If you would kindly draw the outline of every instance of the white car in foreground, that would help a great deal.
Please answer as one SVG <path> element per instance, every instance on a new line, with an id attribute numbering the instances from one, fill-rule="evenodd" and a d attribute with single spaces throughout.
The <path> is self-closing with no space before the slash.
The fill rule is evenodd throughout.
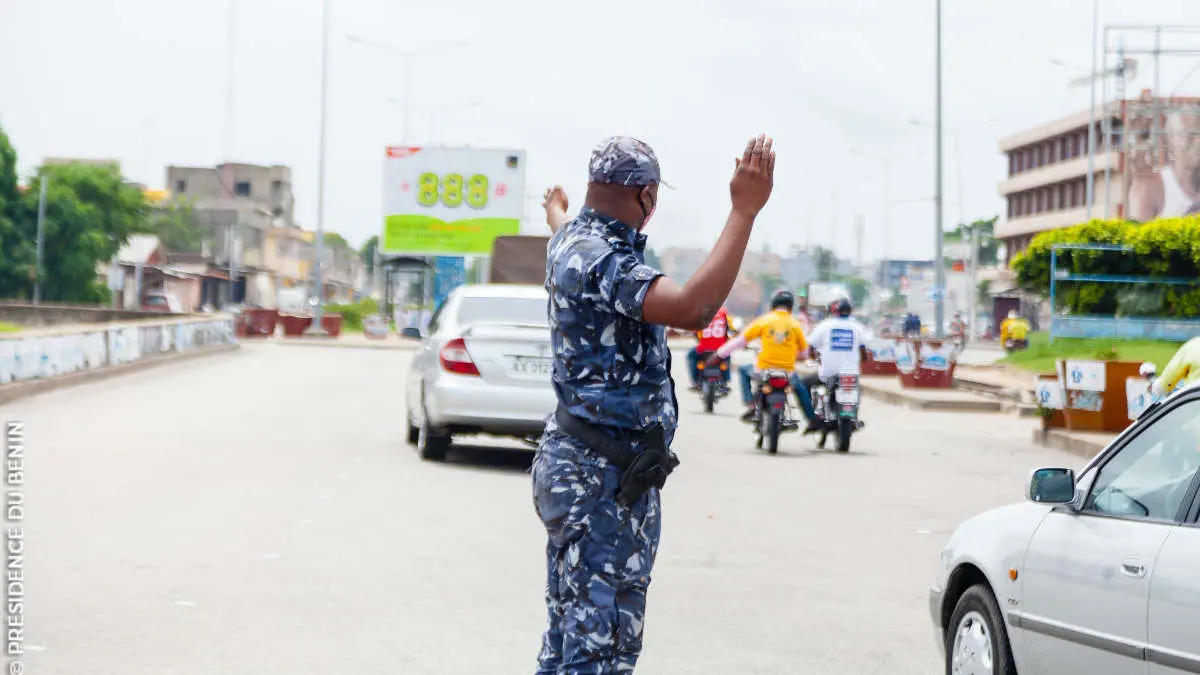
<path id="1" fill-rule="evenodd" d="M 1189 388 L 1153 405 L 1077 476 L 1070 469 L 1040 468 L 1031 474 L 1026 502 L 989 511 L 966 521 L 955 531 L 941 556 L 941 570 L 930 591 L 930 607 L 938 643 L 944 651 L 947 673 L 970 675 L 1154 675 L 1200 674 L 1200 470 L 1200 388 Z"/>
<path id="2" fill-rule="evenodd" d="M 406 388 L 408 439 L 425 459 L 443 459 L 455 435 L 484 434 L 518 437 L 532 442 L 542 434 L 546 417 L 554 411 L 557 402 L 551 383 L 552 357 L 548 319 L 548 294 L 541 286 L 497 284 L 464 285 L 453 290 L 433 317 L 410 366 Z"/>

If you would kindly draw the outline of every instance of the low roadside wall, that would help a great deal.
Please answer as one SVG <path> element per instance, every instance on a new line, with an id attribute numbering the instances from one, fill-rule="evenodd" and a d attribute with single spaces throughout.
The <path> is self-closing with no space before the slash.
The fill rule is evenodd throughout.
<path id="1" fill-rule="evenodd" d="M 51 380 L 153 360 L 162 360 L 223 347 L 231 348 L 237 346 L 233 317 L 225 315 L 168 319 L 153 319 L 85 327 L 75 326 L 70 328 L 30 330 L 0 335 L 0 401 L 6 389 L 33 381 Z"/>
<path id="2" fill-rule="evenodd" d="M 18 302 L 0 301 L 0 321 L 31 327 L 48 327 L 87 323 L 105 323 L 115 321 L 136 320 L 167 317 L 181 317 L 186 315 L 165 315 L 158 313 L 122 310 L 93 306 L 84 306 L 53 304 L 44 304 L 36 305 Z"/>

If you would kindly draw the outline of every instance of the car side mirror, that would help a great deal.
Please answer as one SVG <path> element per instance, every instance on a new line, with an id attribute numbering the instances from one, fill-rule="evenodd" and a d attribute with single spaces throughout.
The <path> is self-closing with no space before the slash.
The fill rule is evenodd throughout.
<path id="1" fill-rule="evenodd" d="M 421 340 L 423 337 L 419 328 L 411 327 L 407 327 L 402 330 L 401 337 L 405 339 Z"/>
<path id="2" fill-rule="evenodd" d="M 1073 501 L 1075 497 L 1075 474 L 1073 470 L 1064 468 L 1039 468 L 1032 472 L 1028 486 L 1026 496 L 1029 501 L 1050 504 L 1067 504 Z"/>

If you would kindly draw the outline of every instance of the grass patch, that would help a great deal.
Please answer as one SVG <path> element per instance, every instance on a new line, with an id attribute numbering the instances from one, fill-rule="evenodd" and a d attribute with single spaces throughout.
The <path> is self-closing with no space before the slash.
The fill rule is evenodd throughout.
<path id="1" fill-rule="evenodd" d="M 1058 338 L 1051 344 L 1047 333 L 1030 333 L 1028 349 L 1007 356 L 1000 362 L 1035 372 L 1054 372 L 1058 359 L 1086 359 L 1154 362 L 1161 371 L 1183 343 L 1151 340 L 1082 339 L 1068 338 Z"/>
<path id="2" fill-rule="evenodd" d="M 19 325 L 10 323 L 0 322 L 0 333 L 16 332 L 22 328 Z"/>
<path id="3" fill-rule="evenodd" d="M 326 314 L 342 314 L 342 332 L 359 333 L 364 332 L 364 321 L 367 316 L 378 313 L 378 302 L 371 298 L 366 298 L 357 303 L 351 304 L 327 304 L 323 307 Z"/>

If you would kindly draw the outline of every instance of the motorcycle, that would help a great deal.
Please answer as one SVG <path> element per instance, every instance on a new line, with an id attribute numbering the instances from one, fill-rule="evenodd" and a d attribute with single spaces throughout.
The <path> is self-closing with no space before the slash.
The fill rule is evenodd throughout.
<path id="1" fill-rule="evenodd" d="M 837 436 L 836 452 L 845 453 L 849 451 L 852 434 L 865 426 L 858 418 L 860 391 L 859 375 L 854 373 L 842 373 L 819 383 L 814 387 L 812 399 L 814 411 L 821 426 L 817 444 L 818 448 L 824 448 L 829 434 L 834 432 Z"/>
<path id="2" fill-rule="evenodd" d="M 730 394 L 730 390 L 725 381 L 725 373 L 729 367 L 728 359 L 714 364 L 709 363 L 702 357 L 697 367 L 700 372 L 700 392 L 705 413 L 712 414 L 716 401 Z"/>
<path id="3" fill-rule="evenodd" d="M 1019 340 L 1011 338 L 1005 341 L 1004 346 L 1005 351 L 1010 354 L 1017 351 L 1021 351 L 1028 348 L 1028 341 L 1024 339 Z"/>
<path id="4" fill-rule="evenodd" d="M 756 435 L 756 448 L 762 449 L 765 443 L 768 454 L 777 454 L 779 438 L 782 432 L 796 431 L 799 427 L 792 414 L 789 400 L 791 371 L 779 370 L 767 370 L 762 375 L 756 399 L 757 412 L 754 422 L 754 431 Z"/>

